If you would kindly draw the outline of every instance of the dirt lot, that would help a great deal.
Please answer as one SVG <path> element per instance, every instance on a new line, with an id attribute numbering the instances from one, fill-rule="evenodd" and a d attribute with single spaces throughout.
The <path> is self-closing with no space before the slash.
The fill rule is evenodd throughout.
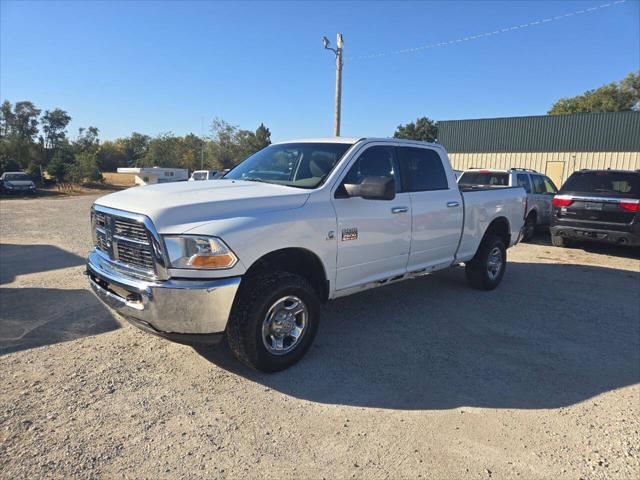
<path id="1" fill-rule="evenodd" d="M 325 306 L 317 342 L 303 361 L 288 371 L 272 375 L 254 373 L 234 362 L 226 348 L 196 350 L 147 335 L 113 318 L 88 292 L 82 264 L 90 243 L 88 211 L 94 197 L 0 201 L 0 284 L 0 477 L 9 479 L 53 477 L 106 478 L 516 478 L 638 478 L 640 472 L 640 260 L 637 252 L 603 247 L 568 249 L 550 247 L 546 235 L 509 251 L 510 263 L 502 286 L 492 293 L 469 289 L 461 268 L 342 299 Z"/>

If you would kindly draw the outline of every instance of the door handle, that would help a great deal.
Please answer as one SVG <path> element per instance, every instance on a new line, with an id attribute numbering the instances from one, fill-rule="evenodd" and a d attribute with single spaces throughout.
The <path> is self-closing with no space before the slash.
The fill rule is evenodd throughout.
<path id="1" fill-rule="evenodd" d="M 397 214 L 404 213 L 408 212 L 409 208 L 407 207 L 393 207 L 391 210 L 392 214 Z"/>
<path id="2" fill-rule="evenodd" d="M 447 203 L 447 207 L 450 208 L 457 207 L 461 204 L 457 201 L 450 201 L 448 202 Z"/>

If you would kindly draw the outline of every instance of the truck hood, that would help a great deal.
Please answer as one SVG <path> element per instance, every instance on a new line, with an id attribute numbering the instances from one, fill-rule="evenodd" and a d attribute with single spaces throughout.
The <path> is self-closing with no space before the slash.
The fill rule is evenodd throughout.
<path id="1" fill-rule="evenodd" d="M 260 213 L 294 209 L 304 205 L 309 196 L 307 191 L 297 188 L 279 185 L 246 181 L 221 179 L 202 182 L 180 182 L 134 187 L 99 198 L 95 204 L 107 207 L 145 215 L 151 219 L 160 234 L 182 233 L 214 220 L 226 218 L 253 216 Z"/>

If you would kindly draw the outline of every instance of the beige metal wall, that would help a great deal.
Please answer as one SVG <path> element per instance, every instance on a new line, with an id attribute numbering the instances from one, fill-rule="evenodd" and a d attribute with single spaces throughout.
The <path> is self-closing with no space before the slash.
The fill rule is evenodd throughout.
<path id="1" fill-rule="evenodd" d="M 473 167 L 480 168 L 487 168 L 506 169 L 514 167 L 530 168 L 542 173 L 548 172 L 558 187 L 564 182 L 573 171 L 586 168 L 593 169 L 604 169 L 609 168 L 614 169 L 633 170 L 640 169 L 640 152 L 536 152 L 524 153 L 449 153 L 449 157 L 455 170 L 465 170 Z"/>

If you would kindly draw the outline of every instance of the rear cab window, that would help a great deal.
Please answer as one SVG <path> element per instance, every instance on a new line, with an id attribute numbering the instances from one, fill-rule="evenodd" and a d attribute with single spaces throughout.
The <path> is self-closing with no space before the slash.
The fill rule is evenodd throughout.
<path id="1" fill-rule="evenodd" d="M 431 149 L 414 147 L 397 147 L 398 156 L 404 191 L 411 192 L 442 190 L 448 190 L 449 187 L 446 173 L 444 169 L 442 159 L 436 151 Z"/>
<path id="2" fill-rule="evenodd" d="M 587 171 L 585 172 L 574 172 L 561 188 L 560 193 L 581 193 L 604 194 L 623 197 L 631 197 L 635 198 L 640 197 L 640 173 L 633 172 L 609 171 Z"/>
<path id="3" fill-rule="evenodd" d="M 459 178 L 458 184 L 462 186 L 490 185 L 509 186 L 509 173 L 505 172 L 477 171 L 467 171 Z"/>

